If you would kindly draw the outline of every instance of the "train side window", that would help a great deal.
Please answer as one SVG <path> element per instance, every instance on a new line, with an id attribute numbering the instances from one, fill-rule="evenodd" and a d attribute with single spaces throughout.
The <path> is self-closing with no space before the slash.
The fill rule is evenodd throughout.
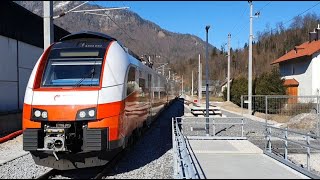
<path id="1" fill-rule="evenodd" d="M 139 86 L 140 94 L 143 98 L 145 95 L 145 90 L 146 92 L 145 87 L 145 83 L 146 85 L 145 79 L 141 78 L 139 78 Z"/>
<path id="2" fill-rule="evenodd" d="M 148 85 L 148 87 L 147 90 L 150 97 L 151 93 L 150 95 L 151 90 L 151 86 L 152 76 L 151 74 L 148 74 L 148 81 L 147 79 Z"/>
<path id="3" fill-rule="evenodd" d="M 136 68 L 132 67 L 131 66 L 128 73 L 127 88 L 127 96 L 128 96 L 135 91 L 136 87 L 135 76 Z"/>

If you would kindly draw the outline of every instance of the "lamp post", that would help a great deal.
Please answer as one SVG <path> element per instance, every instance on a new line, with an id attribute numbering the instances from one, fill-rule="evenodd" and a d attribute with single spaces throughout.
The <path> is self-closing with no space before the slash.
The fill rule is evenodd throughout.
<path id="1" fill-rule="evenodd" d="M 208 87 L 209 89 L 208 80 L 208 31 L 210 27 L 210 26 L 207 25 L 205 28 L 206 30 L 206 135 L 209 136 L 209 94 Z"/>

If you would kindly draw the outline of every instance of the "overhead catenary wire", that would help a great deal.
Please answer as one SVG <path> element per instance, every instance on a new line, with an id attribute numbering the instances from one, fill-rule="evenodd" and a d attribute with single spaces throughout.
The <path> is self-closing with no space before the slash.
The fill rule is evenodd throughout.
<path id="1" fill-rule="evenodd" d="M 106 14 L 101 14 L 95 13 L 85 12 L 85 14 L 99 15 L 109 17 L 110 20 L 117 25 L 117 27 L 121 29 L 131 40 L 138 41 L 138 40 L 133 38 L 121 27 L 108 15 Z"/>
<path id="2" fill-rule="evenodd" d="M 87 1 L 69 10 L 58 15 L 53 17 L 53 19 L 56 19 L 61 17 L 65 15 L 70 12 L 71 12 L 76 9 L 80 7 L 89 2 L 90 1 Z"/>

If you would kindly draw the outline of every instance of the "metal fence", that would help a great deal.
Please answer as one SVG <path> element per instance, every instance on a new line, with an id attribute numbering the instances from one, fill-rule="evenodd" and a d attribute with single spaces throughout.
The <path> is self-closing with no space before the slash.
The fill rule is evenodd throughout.
<path id="1" fill-rule="evenodd" d="M 177 119 L 183 135 L 188 137 L 189 140 L 194 138 L 199 139 L 200 137 L 203 139 L 247 139 L 244 135 L 244 125 L 245 125 L 243 117 L 188 117 L 178 117 Z"/>
<path id="2" fill-rule="evenodd" d="M 247 111 L 248 105 L 248 96 L 244 94 L 241 98 L 242 115 L 243 113 L 250 114 L 264 119 L 266 129 L 265 134 L 266 140 L 264 153 L 282 162 L 287 165 L 312 178 L 320 178 L 320 153 L 319 108 L 320 108 L 319 104 L 320 96 L 294 96 L 272 95 L 256 95 L 252 96 L 252 112 Z M 274 124 L 278 124 L 277 128 Z"/>
<path id="3" fill-rule="evenodd" d="M 283 163 L 304 174 L 312 178 L 319 179 L 320 177 L 320 168 L 319 164 L 320 160 L 320 137 L 315 135 L 303 133 L 291 130 L 287 128 L 279 128 L 267 125 L 267 133 L 266 137 L 267 141 L 266 146 L 264 153 Z"/>
<path id="4" fill-rule="evenodd" d="M 301 132 L 314 134 L 318 136 L 320 135 L 319 125 L 320 97 L 318 96 L 296 96 L 274 95 L 253 95 L 252 98 L 252 111 L 250 114 L 264 119 L 268 122 L 269 121 L 274 121 L 279 123 L 283 123 L 283 128 L 287 127 L 289 129 L 299 131 Z M 241 107 L 243 108 L 242 113 L 246 113 L 248 106 L 248 96 L 244 94 L 241 98 Z"/>

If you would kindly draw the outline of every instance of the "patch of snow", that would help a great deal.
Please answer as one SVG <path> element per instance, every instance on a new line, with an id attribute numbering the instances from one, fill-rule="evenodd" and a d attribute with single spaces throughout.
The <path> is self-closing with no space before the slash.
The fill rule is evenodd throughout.
<path id="1" fill-rule="evenodd" d="M 55 5 L 53 9 L 54 9 L 54 12 L 56 9 L 60 9 L 64 6 L 65 6 L 71 2 L 72 1 L 63 1 L 61 2 L 60 2 L 56 5 Z"/>

